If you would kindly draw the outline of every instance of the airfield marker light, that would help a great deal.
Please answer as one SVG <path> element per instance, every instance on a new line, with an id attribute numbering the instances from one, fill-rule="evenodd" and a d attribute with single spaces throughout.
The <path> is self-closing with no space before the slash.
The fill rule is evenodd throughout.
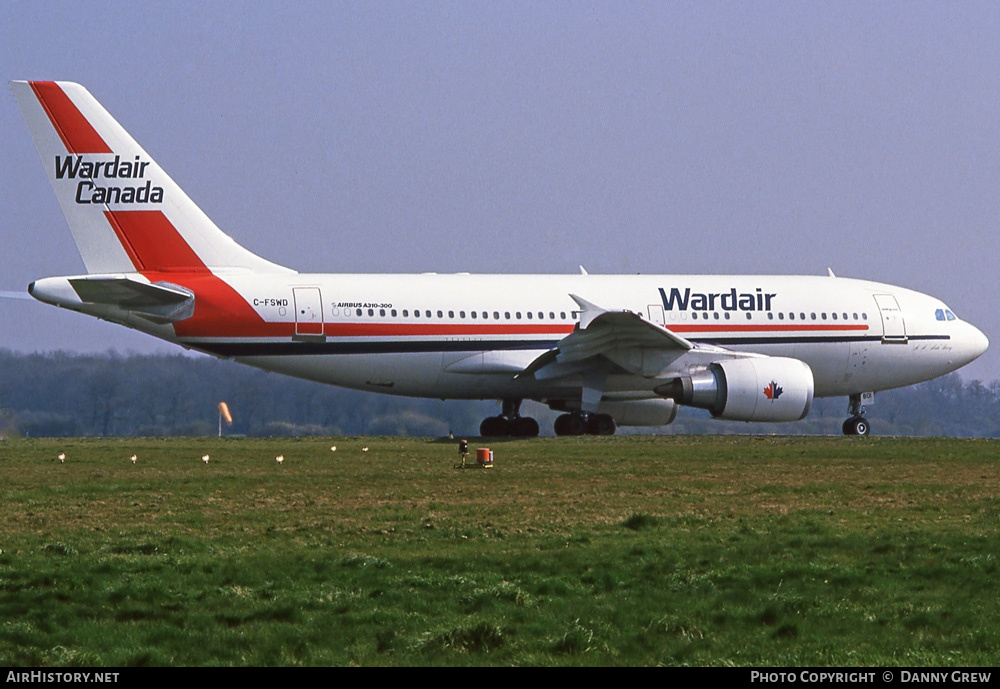
<path id="1" fill-rule="evenodd" d="M 208 464 L 210 458 L 208 454 L 206 454 L 202 456 L 202 461 L 206 464 Z"/>
<path id="2" fill-rule="evenodd" d="M 335 446 L 331 446 L 330 450 L 332 451 L 330 452 L 335 452 L 337 450 L 337 446 L 333 445 Z"/>
<path id="3" fill-rule="evenodd" d="M 136 464 L 137 460 L 137 457 L 134 453 L 130 458 L 130 460 L 133 465 Z"/>
<path id="4" fill-rule="evenodd" d="M 66 457 L 65 453 L 60 452 L 58 456 L 60 463 L 64 463 Z"/>
<path id="5" fill-rule="evenodd" d="M 366 446 L 362 448 L 362 452 L 368 452 L 369 450 L 370 449 Z"/>
<path id="6" fill-rule="evenodd" d="M 280 454 L 276 456 L 275 459 L 279 465 L 284 461 L 284 459 L 283 455 L 280 455 Z"/>

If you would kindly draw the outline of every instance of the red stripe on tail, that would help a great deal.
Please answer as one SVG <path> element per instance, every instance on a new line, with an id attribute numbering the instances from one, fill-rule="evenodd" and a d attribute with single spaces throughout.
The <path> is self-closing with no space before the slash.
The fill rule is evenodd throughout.
<path id="1" fill-rule="evenodd" d="M 112 153 L 111 149 L 56 82 L 32 81 L 30 85 L 56 131 L 62 140 L 68 152 L 76 154 L 99 153 Z"/>
<path id="2" fill-rule="evenodd" d="M 206 266 L 161 211 L 125 211 L 105 211 L 105 215 L 137 271 L 181 272 L 196 273 L 209 272 Z"/>

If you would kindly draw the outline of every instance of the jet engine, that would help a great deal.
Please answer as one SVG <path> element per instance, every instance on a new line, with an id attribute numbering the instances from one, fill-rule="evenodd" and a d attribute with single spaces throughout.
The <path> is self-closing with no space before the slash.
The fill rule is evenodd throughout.
<path id="1" fill-rule="evenodd" d="M 717 418 L 732 420 L 772 422 L 795 421 L 804 418 L 808 412 L 813 398 L 814 384 L 813 374 L 808 365 L 798 359 L 779 357 L 750 357 L 726 360 L 710 364 L 706 369 L 675 378 L 655 388 L 656 393 L 679 404 L 708 409 Z"/>

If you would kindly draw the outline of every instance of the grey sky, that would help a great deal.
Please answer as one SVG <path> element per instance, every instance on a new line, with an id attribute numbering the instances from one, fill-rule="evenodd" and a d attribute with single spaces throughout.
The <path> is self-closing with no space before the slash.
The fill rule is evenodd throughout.
<path id="1" fill-rule="evenodd" d="M 300 270 L 322 272 L 576 272 L 580 263 L 593 273 L 826 273 L 884 281 L 936 295 L 990 336 L 994 349 L 963 372 L 968 378 L 1000 379 L 1000 332 L 995 264 L 1000 213 L 1000 5 L 993 3 L 652 3 L 514 2 L 22 3 L 0 3 L 0 74 L 5 79 L 64 79 L 82 82 L 222 228 L 253 251 Z M 85 271 L 14 100 L 7 90 L 0 98 L 1 289 L 21 289 L 34 278 Z M 0 346 L 18 350 L 175 351 L 151 338 L 36 303 L 2 300 Z"/>

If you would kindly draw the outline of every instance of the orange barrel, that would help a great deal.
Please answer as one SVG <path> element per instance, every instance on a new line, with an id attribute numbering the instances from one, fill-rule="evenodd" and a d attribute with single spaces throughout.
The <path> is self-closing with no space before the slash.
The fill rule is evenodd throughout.
<path id="1" fill-rule="evenodd" d="M 491 458 L 491 453 L 489 448 L 477 448 L 477 461 L 481 463 L 488 463 Z"/>

